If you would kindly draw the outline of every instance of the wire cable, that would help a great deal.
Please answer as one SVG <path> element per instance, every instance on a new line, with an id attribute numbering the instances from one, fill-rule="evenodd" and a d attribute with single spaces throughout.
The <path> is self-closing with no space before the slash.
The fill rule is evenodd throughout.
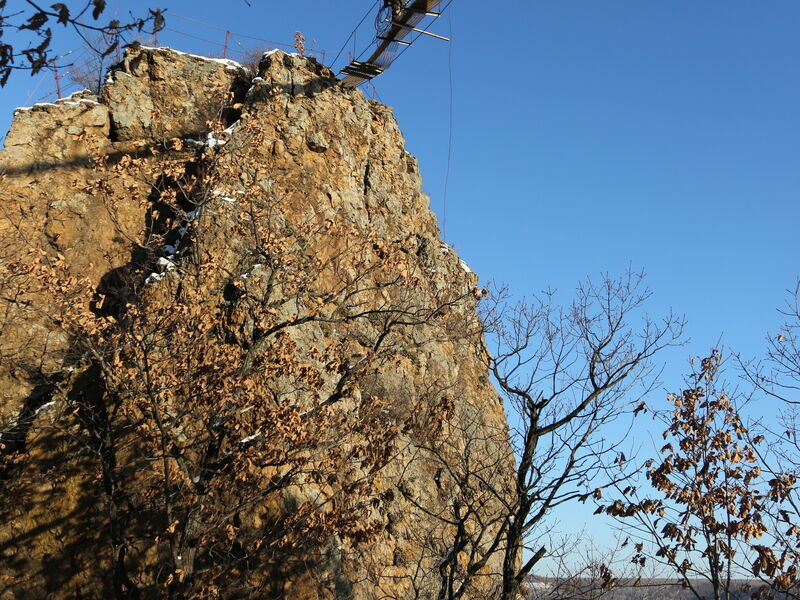
<path id="1" fill-rule="evenodd" d="M 172 28 L 165 28 L 165 30 L 174 33 L 200 41 L 222 47 L 226 45 L 220 42 L 207 39 Z"/>
<path id="2" fill-rule="evenodd" d="M 454 103 L 453 84 L 453 65 L 452 60 L 453 56 L 452 15 L 452 7 L 448 12 L 448 18 L 449 36 L 450 40 L 448 48 L 448 70 L 449 92 L 449 127 L 448 140 L 447 163 L 445 175 L 443 198 L 442 233 L 443 241 L 447 242 L 446 232 L 447 218 L 447 205 L 452 156 L 453 138 L 453 116 L 454 112 L 453 107 Z"/>
<path id="3" fill-rule="evenodd" d="M 240 33 L 221 27 L 175 13 L 169 10 L 168 15 L 177 17 L 177 18 L 223 32 L 227 32 L 235 36 L 262 42 L 270 44 L 276 47 L 282 46 L 288 48 L 294 48 L 294 44 L 288 44 L 244 34 Z"/>
<path id="4" fill-rule="evenodd" d="M 370 7 L 342 45 L 330 67 L 333 71 L 335 65 L 348 43 L 352 39 L 356 32 L 364 22 L 371 13 L 376 5 L 379 4 L 380 0 L 376 0 Z"/>
<path id="5" fill-rule="evenodd" d="M 25 101 L 25 105 L 29 105 L 31 102 L 34 95 L 38 90 L 43 82 L 45 77 L 48 73 L 44 70 L 40 75 L 37 83 L 33 89 L 29 91 Z"/>

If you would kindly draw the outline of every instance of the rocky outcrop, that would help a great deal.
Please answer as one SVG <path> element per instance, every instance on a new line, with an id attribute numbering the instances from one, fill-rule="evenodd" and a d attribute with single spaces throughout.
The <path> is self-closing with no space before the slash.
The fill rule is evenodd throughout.
<path id="1" fill-rule="evenodd" d="M 113 138 L 120 141 L 146 138 L 154 140 L 189 136 L 207 128 L 206 121 L 213 121 L 246 90 L 247 72 L 240 64 L 224 59 L 211 59 L 182 53 L 169 49 L 153 49 L 145 52 L 127 53 L 121 65 L 110 74 L 108 84 L 103 87 L 103 102 L 109 107 Z"/>
<path id="2" fill-rule="evenodd" d="M 311 59 L 277 52 L 266 55 L 254 80 L 237 64 L 146 47 L 130 51 L 108 78 L 100 99 L 81 94 L 56 103 L 18 110 L 0 157 L 0 283 L 4 314 L 0 327 L 0 458 L 0 598 L 218 597 L 231 598 L 435 598 L 440 564 L 450 554 L 454 513 L 470 499 L 458 497 L 456 481 L 466 446 L 492 464 L 491 482 L 502 493 L 512 467 L 503 410 L 488 379 L 476 307 L 477 279 L 439 236 L 414 157 L 408 154 L 391 110 L 339 85 L 329 70 Z M 490 597 L 498 562 L 491 559 L 467 597 Z M 488 501 L 477 510 L 496 510 Z"/>

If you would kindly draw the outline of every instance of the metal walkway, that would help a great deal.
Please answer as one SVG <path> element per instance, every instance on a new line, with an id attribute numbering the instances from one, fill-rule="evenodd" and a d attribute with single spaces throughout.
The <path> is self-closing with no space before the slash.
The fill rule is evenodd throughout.
<path id="1" fill-rule="evenodd" d="M 341 84 L 346 87 L 355 87 L 379 75 L 389 68 L 403 47 L 410 46 L 411 42 L 405 39 L 414 32 L 425 33 L 417 27 L 427 17 L 439 18 L 440 14 L 434 10 L 445 0 L 414 0 L 404 8 L 396 19 L 392 20 L 391 9 L 385 7 L 380 10 L 378 20 L 378 34 L 376 38 L 378 46 L 374 53 L 365 61 L 354 60 L 341 71 L 346 75 Z"/>

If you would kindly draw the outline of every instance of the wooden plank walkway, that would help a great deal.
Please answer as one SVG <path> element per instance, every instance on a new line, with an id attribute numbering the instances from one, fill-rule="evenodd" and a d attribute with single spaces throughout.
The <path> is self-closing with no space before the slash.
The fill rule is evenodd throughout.
<path id="1" fill-rule="evenodd" d="M 412 44 L 406 38 L 416 30 L 419 24 L 427 17 L 436 18 L 440 15 L 434 11 L 445 0 L 415 0 L 405 7 L 394 21 L 387 24 L 385 31 L 381 32 L 376 36 L 377 48 L 366 61 L 360 61 L 354 60 L 341 71 L 346 75 L 341 84 L 346 87 L 355 87 L 383 73 L 397 57 L 402 47 Z M 391 12 L 386 11 L 387 19 L 391 20 Z M 379 14 L 383 14 L 383 7 Z"/>

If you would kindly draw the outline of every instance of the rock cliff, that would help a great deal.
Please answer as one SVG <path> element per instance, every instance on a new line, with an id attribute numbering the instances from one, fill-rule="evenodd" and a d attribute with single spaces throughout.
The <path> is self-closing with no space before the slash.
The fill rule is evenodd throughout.
<path id="1" fill-rule="evenodd" d="M 502 406 L 490 384 L 475 305 L 481 294 L 475 276 L 440 238 L 413 156 L 409 155 L 390 109 L 340 85 L 330 71 L 309 58 L 277 52 L 264 56 L 256 78 L 235 63 L 160 49 L 132 49 L 108 77 L 99 99 L 84 92 L 54 103 L 17 110 L 0 157 L 0 428 L 0 598 L 436 598 L 442 561 L 451 555 L 454 523 L 467 500 L 454 492 L 465 452 L 485 456 L 494 487 L 502 491 L 512 467 Z M 479 572 L 467 597 L 490 597 L 497 565 L 493 558 Z M 471 506 L 490 517 L 496 506 L 484 500 Z"/>

